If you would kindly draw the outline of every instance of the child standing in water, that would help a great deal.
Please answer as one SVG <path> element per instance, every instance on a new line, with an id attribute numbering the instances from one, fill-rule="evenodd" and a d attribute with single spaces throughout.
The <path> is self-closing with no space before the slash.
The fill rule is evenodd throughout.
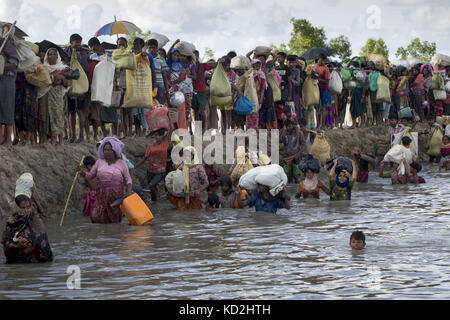
<path id="1" fill-rule="evenodd" d="M 364 249 L 366 244 L 365 240 L 365 236 L 363 232 L 358 230 L 351 233 L 350 240 L 349 244 L 352 250 L 360 250 Z"/>
<path id="2" fill-rule="evenodd" d="M 83 194 L 84 205 L 83 212 L 83 216 L 90 216 L 96 199 L 96 192 L 98 180 L 99 179 L 95 178 L 90 180 L 85 178 L 86 187 Z M 88 171 L 90 171 L 94 165 L 96 161 L 92 156 L 88 156 L 83 159 L 83 164 L 87 170 Z"/>
<path id="3" fill-rule="evenodd" d="M 354 185 L 357 175 L 356 166 L 355 162 L 351 159 L 353 168 L 352 175 L 346 170 L 342 170 L 335 175 L 336 167 L 339 159 L 334 159 L 333 163 L 334 163 L 329 175 L 330 179 L 330 200 L 351 200 L 351 191 Z"/>

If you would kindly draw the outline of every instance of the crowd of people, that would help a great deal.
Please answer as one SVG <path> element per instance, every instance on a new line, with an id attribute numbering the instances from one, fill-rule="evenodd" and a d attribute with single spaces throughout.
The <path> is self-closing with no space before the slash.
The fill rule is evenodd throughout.
<path id="1" fill-rule="evenodd" d="M 55 47 L 45 48 L 37 43 L 35 53 L 51 81 L 44 92 L 28 81 L 38 68 L 17 72 L 20 59 L 13 40 L 7 40 L 1 53 L 5 61 L 4 74 L 0 76 L 0 144 L 7 147 L 13 144 L 76 143 L 91 141 L 91 125 L 99 159 L 88 156 L 77 170 L 86 182 L 83 216 L 90 216 L 92 223 L 120 223 L 123 215 L 116 201 L 139 189 L 133 185 L 133 175 L 136 169 L 147 162 L 147 181 L 152 201 L 158 201 L 158 188 L 165 188 L 167 198 L 177 210 L 232 208 L 237 209 L 253 207 L 258 211 L 277 213 L 278 209 L 291 207 L 290 198 L 284 187 L 274 193 L 272 187 L 259 182 L 256 190 L 248 190 L 239 183 L 240 178 L 255 167 L 270 166 L 270 156 L 249 150 L 248 140 L 236 150 L 235 164 L 226 172 L 221 172 L 216 165 L 202 164 L 193 146 L 184 146 L 181 140 L 171 141 L 173 129 L 196 130 L 192 120 L 202 121 L 203 129 L 220 129 L 224 133 L 229 129 L 281 129 L 282 165 L 289 182 L 298 183 L 296 198 L 319 198 L 320 189 L 333 200 L 350 200 L 355 182 L 368 183 L 368 164 L 374 158 L 355 149 L 354 159 L 338 158 L 328 159 L 329 185 L 319 180 L 319 172 L 326 164 L 313 165 L 317 159 L 310 157 L 306 166 L 301 164 L 304 158 L 313 154 L 316 141 L 325 139 L 324 130 L 343 129 L 349 111 L 353 128 L 386 124 L 388 128 L 387 146 L 397 147 L 400 160 L 393 150 L 380 164 L 379 176 L 391 178 L 393 183 L 426 183 L 419 175 L 422 166 L 417 162 L 418 145 L 412 138 L 411 132 L 417 122 L 428 121 L 431 130 L 419 133 L 429 135 L 430 162 L 437 161 L 441 169 L 450 170 L 450 145 L 448 116 L 450 112 L 449 95 L 439 100 L 433 95 L 432 78 L 433 72 L 443 74 L 443 81 L 448 81 L 450 66 L 418 64 L 410 68 L 381 66 L 362 57 L 356 57 L 342 64 L 329 62 L 324 54 L 319 54 L 312 65 L 299 56 L 257 48 L 242 57 L 232 51 L 215 61 L 201 62 L 195 49 L 190 55 L 175 42 L 167 52 L 152 38 L 147 41 L 136 37 L 130 47 L 136 71 L 118 68 L 114 72 L 113 92 L 119 93 L 120 106 L 106 106 L 91 99 L 89 86 L 82 95 L 72 95 L 75 84 L 84 75 L 92 86 L 97 64 L 110 58 L 110 52 L 93 36 L 84 47 L 80 35 L 72 34 L 68 48 Z M 34 193 L 27 191 L 16 193 L 16 212 L 8 221 L 3 243 L 8 260 L 19 262 L 51 261 L 52 255 L 39 213 L 42 209 Z M 147 75 L 144 95 L 151 95 L 153 106 L 144 107 L 124 106 L 136 89 L 130 80 L 140 72 Z M 134 165 L 125 157 L 123 137 L 146 136 L 150 140 L 145 154 L 133 154 L 139 161 Z M 178 115 L 168 126 L 152 128 L 146 118 L 150 111 L 161 106 L 170 106 Z M 381 76 L 389 80 L 389 101 L 378 99 L 378 80 Z M 229 93 L 217 97 L 217 79 L 223 74 Z M 181 164 L 174 164 L 169 154 L 177 147 L 183 150 L 184 160 Z M 118 38 L 115 50 L 128 50 L 127 38 Z M 245 96 L 252 108 L 243 113 L 237 106 Z M 358 240 L 361 248 L 365 236 L 358 233 L 351 236 L 351 243 Z M 174 103 L 173 97 L 182 93 L 183 103 Z M 104 138 L 98 143 L 99 127 Z M 70 65 L 64 62 L 63 55 L 70 58 Z M 340 91 L 335 87 L 340 80 Z M 388 173 L 385 166 L 393 167 Z M 73 68 L 74 62 L 81 68 Z"/>

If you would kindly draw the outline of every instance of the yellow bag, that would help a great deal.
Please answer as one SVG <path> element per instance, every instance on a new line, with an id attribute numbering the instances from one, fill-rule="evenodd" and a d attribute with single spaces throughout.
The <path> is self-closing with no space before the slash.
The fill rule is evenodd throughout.
<path id="1" fill-rule="evenodd" d="M 127 48 L 120 48 L 115 50 L 114 50 L 112 54 L 112 59 L 116 64 L 116 69 L 136 70 L 136 58 L 134 53 L 129 51 Z"/>
<path id="2" fill-rule="evenodd" d="M 388 78 L 383 76 L 381 74 L 378 76 L 377 83 L 376 102 L 383 102 L 390 103 L 391 101 L 391 94 L 389 84 L 390 86 L 390 82 Z"/>
<path id="3" fill-rule="evenodd" d="M 274 102 L 281 101 L 281 90 L 277 84 L 273 76 L 272 72 L 269 72 L 269 75 L 267 81 L 268 83 L 271 87 L 273 92 L 273 96 Z"/>
<path id="4" fill-rule="evenodd" d="M 38 87 L 38 88 L 51 86 L 52 82 L 49 71 L 48 71 L 47 67 L 42 64 L 38 64 L 29 69 L 25 72 L 25 77 L 28 83 L 32 84 L 34 86 Z"/>
<path id="5" fill-rule="evenodd" d="M 443 134 L 441 130 L 439 128 L 435 127 L 431 138 L 428 145 L 429 147 L 428 149 L 427 154 L 431 156 L 439 156 L 440 154 L 440 149 L 442 141 Z"/>
<path id="6" fill-rule="evenodd" d="M 210 96 L 210 105 L 213 106 L 229 106 L 233 105 L 233 101 L 231 96 L 224 97 Z"/>
<path id="7" fill-rule="evenodd" d="M 73 70 L 78 69 L 80 72 L 80 76 L 78 80 L 72 80 L 72 85 L 70 88 L 68 95 L 72 97 L 75 97 L 80 96 L 86 93 L 89 89 L 89 82 L 84 70 L 79 62 L 75 56 L 76 55 L 72 55 L 70 63 L 70 68 Z"/>
<path id="8" fill-rule="evenodd" d="M 308 76 L 305 81 L 303 85 L 302 92 L 304 106 L 308 107 L 309 106 L 314 106 L 319 105 L 320 99 L 320 91 L 318 86 L 311 77 Z"/>
<path id="9" fill-rule="evenodd" d="M 316 136 L 313 143 L 310 152 L 311 156 L 312 155 L 319 160 L 322 166 L 326 164 L 326 160 L 330 158 L 330 146 L 325 137 L 324 133 L 320 131 Z"/>
<path id="10" fill-rule="evenodd" d="M 239 180 L 241 176 L 245 174 L 248 171 L 253 168 L 253 166 L 250 160 L 248 155 L 245 151 L 245 149 L 243 146 L 239 146 L 236 151 L 235 155 L 237 164 L 236 165 L 230 177 L 233 183 Z"/>
<path id="11" fill-rule="evenodd" d="M 141 53 L 136 56 L 136 70 L 126 70 L 126 90 L 122 107 L 145 108 L 152 108 L 153 104 L 152 83 L 151 71 L 149 62 L 148 58 L 145 53 Z"/>

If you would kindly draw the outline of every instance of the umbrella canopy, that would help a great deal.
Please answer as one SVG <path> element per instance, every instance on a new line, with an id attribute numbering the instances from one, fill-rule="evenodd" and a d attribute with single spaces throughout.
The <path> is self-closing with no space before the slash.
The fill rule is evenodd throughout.
<path id="1" fill-rule="evenodd" d="M 108 50 L 112 50 L 117 49 L 117 45 L 110 43 L 106 42 L 102 42 L 101 45 L 104 48 L 102 49 Z"/>
<path id="2" fill-rule="evenodd" d="M 45 52 L 49 49 L 52 48 L 56 48 L 61 57 L 62 61 L 66 63 L 66 64 L 70 64 L 70 58 L 64 51 L 61 46 L 55 44 L 47 40 L 44 40 L 39 43 L 38 44 L 41 51 Z"/>
<path id="3" fill-rule="evenodd" d="M 24 38 L 29 36 L 16 25 L 15 27 L 15 31 L 14 35 L 19 38 Z M 11 23 L 0 21 L 0 28 L 3 28 L 3 26 L 8 25 L 8 26 L 13 24 Z"/>
<path id="4" fill-rule="evenodd" d="M 116 22 L 109 23 L 100 28 L 94 35 L 95 36 L 109 35 L 122 34 L 129 34 L 135 32 L 142 32 L 142 30 L 132 23 L 127 21 L 114 21 Z"/>
<path id="5" fill-rule="evenodd" d="M 312 60 L 317 59 L 319 55 L 323 53 L 324 54 L 327 56 L 329 56 L 333 54 L 330 50 L 322 48 L 311 48 L 302 54 L 301 57 L 305 59 L 306 60 Z"/>

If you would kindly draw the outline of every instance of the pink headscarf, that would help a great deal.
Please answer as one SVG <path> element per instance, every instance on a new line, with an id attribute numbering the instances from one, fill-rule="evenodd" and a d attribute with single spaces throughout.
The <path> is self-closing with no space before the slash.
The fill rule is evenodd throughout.
<path id="1" fill-rule="evenodd" d="M 420 72 L 422 75 L 423 71 L 423 70 L 425 67 L 428 68 L 430 74 L 433 75 L 433 70 L 431 64 L 422 64 L 421 69 L 420 67 Z"/>
<path id="2" fill-rule="evenodd" d="M 100 159 L 105 159 L 103 151 L 104 147 L 106 143 L 110 143 L 114 152 L 115 152 L 116 156 L 118 159 L 122 159 L 122 150 L 124 146 L 123 142 L 121 141 L 116 137 L 105 137 L 100 143 L 97 153 Z"/>

